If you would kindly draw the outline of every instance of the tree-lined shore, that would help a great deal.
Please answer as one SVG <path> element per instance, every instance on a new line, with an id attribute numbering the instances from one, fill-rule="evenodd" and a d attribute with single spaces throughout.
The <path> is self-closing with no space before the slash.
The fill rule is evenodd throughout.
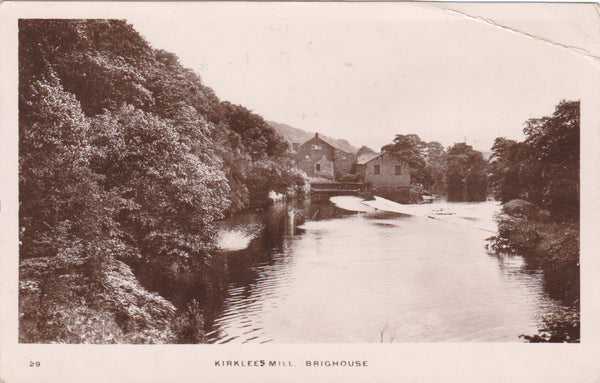
<path id="1" fill-rule="evenodd" d="M 186 342 L 195 337 L 189 333 L 189 312 L 143 287 L 135 275 L 159 274 L 167 286 L 183 275 L 196 279 L 207 298 L 215 289 L 210 274 L 219 263 L 214 260 L 214 221 L 237 211 L 267 204 L 269 190 L 283 192 L 302 183 L 302 177 L 294 168 L 288 145 L 262 118 L 243 107 L 220 101 L 195 73 L 182 67 L 172 53 L 154 49 L 124 20 L 52 20 L 31 19 L 19 21 L 19 56 L 20 342 Z"/>
<path id="2" fill-rule="evenodd" d="M 490 183 L 497 199 L 504 203 L 503 213 L 498 219 L 499 225 L 498 234 L 490 239 L 491 248 L 498 252 L 522 255 L 532 266 L 543 269 L 546 289 L 551 296 L 574 308 L 579 312 L 580 276 L 580 101 L 562 101 L 556 107 L 553 115 L 527 120 L 524 132 L 527 138 L 521 142 L 500 138 L 496 139 L 490 164 Z M 534 342 L 549 341 L 579 341 L 579 315 L 574 315 L 569 321 L 549 319 L 547 326 L 536 335 L 526 335 L 527 339 Z"/>

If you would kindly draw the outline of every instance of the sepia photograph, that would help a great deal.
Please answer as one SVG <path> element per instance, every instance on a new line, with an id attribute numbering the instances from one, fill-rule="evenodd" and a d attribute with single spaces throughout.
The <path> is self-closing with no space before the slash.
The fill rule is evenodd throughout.
<path id="1" fill-rule="evenodd" d="M 25 350 L 92 345 L 112 347 L 139 345 L 196 347 L 198 363 L 210 369 L 334 369 L 372 371 L 415 347 L 420 358 L 431 345 L 451 354 L 453 345 L 507 346 L 520 352 L 559 351 L 557 344 L 596 342 L 597 332 L 582 333 L 582 310 L 585 300 L 583 235 L 597 229 L 597 181 L 586 182 L 585 170 L 598 167 L 598 90 L 600 69 L 600 20 L 597 4 L 585 3 L 194 2 L 109 4 L 109 12 L 74 2 L 51 10 L 10 4 L 1 10 L 13 27 L 11 42 L 14 90 L 3 87 L 2 98 L 14 104 L 14 123 L 2 126 L 13 154 L 3 154 L 4 176 L 14 179 L 14 199 L 2 197 L 2 214 L 15 214 L 6 235 L 15 284 L 7 289 L 13 293 L 14 347 Z M 42 369 L 46 361 L 30 357 L 29 368 Z M 598 261 L 589 262 L 589 273 L 598 272 Z M 42 374 L 19 381 L 44 381 Z M 339 351 L 323 355 L 329 343 Z M 292 350 L 273 352 L 278 344 Z"/>

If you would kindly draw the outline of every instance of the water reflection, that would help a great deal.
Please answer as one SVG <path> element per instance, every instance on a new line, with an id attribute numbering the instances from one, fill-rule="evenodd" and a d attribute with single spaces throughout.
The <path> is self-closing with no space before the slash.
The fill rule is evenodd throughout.
<path id="1" fill-rule="evenodd" d="M 227 253 L 227 292 L 225 298 L 207 309 L 205 316 L 209 342 L 218 343 L 274 342 L 289 343 L 336 342 L 384 342 L 519 341 L 520 334 L 535 334 L 548 314 L 558 315 L 569 310 L 544 292 L 542 272 L 527 267 L 522 257 L 486 256 L 484 245 L 489 233 L 472 226 L 479 218 L 466 221 L 469 225 L 379 211 L 357 213 L 341 209 L 330 203 L 291 205 L 279 203 L 263 214 L 248 214 L 223 222 L 223 228 L 245 225 L 260 225 L 260 232 L 247 249 Z M 477 213 L 478 207 L 470 204 L 467 211 Z M 486 212 L 491 207 L 482 202 L 481 209 Z"/>

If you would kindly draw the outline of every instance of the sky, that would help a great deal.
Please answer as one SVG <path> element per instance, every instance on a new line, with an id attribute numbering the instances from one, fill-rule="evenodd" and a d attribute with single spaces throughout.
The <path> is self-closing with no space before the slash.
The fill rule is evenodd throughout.
<path id="1" fill-rule="evenodd" d="M 242 105 L 269 120 L 347 140 L 357 147 L 366 145 L 376 149 L 392 141 L 396 134 L 418 134 L 424 141 L 438 141 L 446 146 L 465 141 L 480 151 L 489 151 L 496 136 L 523 140 L 522 130 L 527 119 L 550 115 L 559 100 L 580 100 L 587 73 L 598 68 L 600 41 L 597 15 L 590 4 L 493 4 L 373 3 L 246 3 L 173 3 L 157 18 L 156 12 L 139 12 L 126 18 L 153 46 L 177 54 L 182 64 L 196 71 L 206 86 L 212 87 L 220 99 Z"/>

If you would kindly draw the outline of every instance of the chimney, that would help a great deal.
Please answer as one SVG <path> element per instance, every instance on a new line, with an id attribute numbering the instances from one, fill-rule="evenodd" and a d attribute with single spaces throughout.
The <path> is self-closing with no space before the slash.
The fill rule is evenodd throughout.
<path id="1" fill-rule="evenodd" d="M 318 133 L 315 133 L 315 138 L 319 138 L 319 137 Z"/>

